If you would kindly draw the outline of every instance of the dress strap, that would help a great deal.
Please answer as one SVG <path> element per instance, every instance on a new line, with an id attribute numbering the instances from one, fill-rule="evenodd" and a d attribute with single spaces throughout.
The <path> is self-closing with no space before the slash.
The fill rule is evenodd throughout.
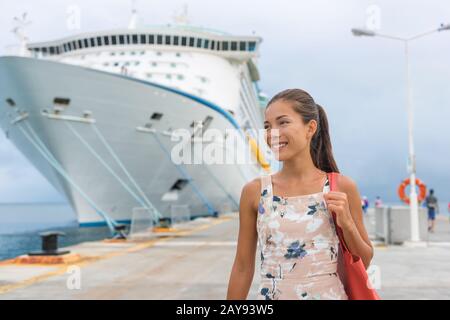
<path id="1" fill-rule="evenodd" d="M 261 197 L 263 197 L 267 206 L 270 211 L 272 207 L 273 195 L 271 175 L 266 174 L 261 176 Z"/>
<path id="2" fill-rule="evenodd" d="M 324 193 L 328 193 L 330 190 L 330 184 L 328 179 L 328 175 L 327 175 L 325 184 L 324 185 L 322 192 Z"/>
<path id="3" fill-rule="evenodd" d="M 260 176 L 261 182 L 261 193 L 266 189 L 268 191 L 272 191 L 271 184 L 271 179 L 270 175 L 265 174 Z"/>

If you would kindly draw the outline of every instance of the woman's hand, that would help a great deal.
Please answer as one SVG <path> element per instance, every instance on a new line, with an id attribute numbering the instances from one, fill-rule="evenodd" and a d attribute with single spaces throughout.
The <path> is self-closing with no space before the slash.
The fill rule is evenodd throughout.
<path id="1" fill-rule="evenodd" d="M 356 226 L 351 214 L 348 203 L 347 194 L 343 192 L 331 191 L 324 194 L 324 198 L 328 208 L 329 212 L 336 212 L 336 218 L 338 226 L 346 230 L 350 230 L 355 228 Z"/>

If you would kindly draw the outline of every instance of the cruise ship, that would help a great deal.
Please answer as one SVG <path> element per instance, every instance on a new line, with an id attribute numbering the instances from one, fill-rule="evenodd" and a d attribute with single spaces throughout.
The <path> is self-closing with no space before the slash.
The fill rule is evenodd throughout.
<path id="1" fill-rule="evenodd" d="M 244 184 L 257 176 L 271 171 L 273 164 L 271 152 L 257 133 L 263 126 L 263 108 L 267 102 L 266 96 L 259 90 L 258 83 L 260 76 L 257 64 L 262 38 L 255 36 L 237 36 L 186 24 L 170 24 L 161 26 L 130 27 L 122 29 L 81 34 L 47 42 L 31 43 L 23 37 L 21 54 L 0 57 L 0 108 L 1 126 L 6 136 L 39 171 L 68 201 L 76 213 L 81 226 L 111 225 L 129 223 L 135 208 L 146 208 L 160 217 L 170 217 L 174 205 L 188 206 L 191 216 L 207 216 L 238 210 L 240 193 Z M 254 161 L 206 164 L 204 160 L 193 164 L 174 163 L 171 152 L 178 142 L 173 135 L 179 129 L 188 130 L 192 134 L 188 142 L 193 147 L 217 142 L 226 154 L 229 150 L 226 143 L 229 132 L 237 132 L 237 154 L 251 154 Z M 216 129 L 223 133 L 223 140 L 201 139 L 207 129 Z"/>

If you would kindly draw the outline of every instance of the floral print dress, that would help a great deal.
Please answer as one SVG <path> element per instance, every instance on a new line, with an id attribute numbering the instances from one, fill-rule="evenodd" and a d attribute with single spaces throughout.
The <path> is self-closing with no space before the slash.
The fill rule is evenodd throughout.
<path id="1" fill-rule="evenodd" d="M 261 195 L 258 209 L 257 226 L 261 263 L 261 279 L 257 299 L 271 300 L 286 299 L 296 300 L 319 299 L 329 299 L 344 300 L 348 299 L 341 281 L 337 274 L 337 265 L 339 242 L 332 217 L 327 210 L 323 194 L 329 191 L 329 183 L 327 179 L 322 192 L 292 197 L 273 196 L 272 189 L 271 175 L 263 175 L 261 179 Z"/>

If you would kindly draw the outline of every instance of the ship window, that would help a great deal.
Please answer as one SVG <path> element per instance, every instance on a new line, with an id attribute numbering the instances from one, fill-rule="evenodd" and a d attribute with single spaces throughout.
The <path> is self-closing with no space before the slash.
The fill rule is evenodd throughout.
<path id="1" fill-rule="evenodd" d="M 204 46 L 202 46 L 206 49 L 210 48 L 209 47 L 209 40 L 205 39 L 204 42 Z"/>
<path id="2" fill-rule="evenodd" d="M 138 44 L 138 36 L 137 35 L 133 35 L 132 38 L 133 45 L 134 44 Z"/>
<path id="3" fill-rule="evenodd" d="M 126 42 L 127 44 L 131 44 L 131 40 L 130 42 L 131 39 L 131 36 L 129 35 L 127 35 L 126 38 Z"/>
<path id="4" fill-rule="evenodd" d="M 162 35 L 157 35 L 157 44 L 162 44 L 163 43 L 163 39 Z"/>
<path id="5" fill-rule="evenodd" d="M 50 47 L 50 55 L 53 55 L 55 52 L 54 47 Z"/>
<path id="6" fill-rule="evenodd" d="M 231 44 L 231 49 L 232 51 L 236 51 L 237 49 L 237 42 L 236 41 L 232 41 Z"/>
<path id="7" fill-rule="evenodd" d="M 176 67 L 176 63 L 171 63 L 171 65 L 170 63 L 171 67 L 175 68 Z"/>
<path id="8" fill-rule="evenodd" d="M 151 73 L 147 73 L 147 78 L 152 78 L 152 74 Z"/>
<path id="9" fill-rule="evenodd" d="M 162 54 L 162 53 L 158 51 L 156 54 L 157 56 L 161 56 Z"/>
<path id="10" fill-rule="evenodd" d="M 214 50 L 215 50 L 215 43 L 216 43 L 213 39 L 211 42 L 211 49 Z"/>
<path id="11" fill-rule="evenodd" d="M 81 40 L 78 40 L 78 48 L 83 49 L 84 48 Z"/>
<path id="12" fill-rule="evenodd" d="M 228 42 L 224 41 L 222 43 L 222 50 L 224 51 L 228 51 Z"/>
<path id="13" fill-rule="evenodd" d="M 240 51 L 245 51 L 246 49 L 246 42 L 242 41 L 240 43 Z"/>
<path id="14" fill-rule="evenodd" d="M 152 62 L 152 66 L 156 67 L 157 65 L 157 63 L 156 62 Z"/>
<path id="15" fill-rule="evenodd" d="M 165 36 L 165 44 L 167 45 L 171 45 L 171 37 L 169 36 Z"/>
<path id="16" fill-rule="evenodd" d="M 64 106 L 68 106 L 70 103 L 70 99 L 67 98 L 55 97 L 53 103 L 56 105 Z"/>
<path id="17" fill-rule="evenodd" d="M 125 42 L 125 38 L 124 35 L 120 35 L 119 38 L 119 42 L 122 46 Z"/>
<path id="18" fill-rule="evenodd" d="M 176 191 L 176 190 L 180 191 L 187 185 L 189 181 L 186 179 L 178 179 L 171 188 L 170 191 Z"/>
<path id="19" fill-rule="evenodd" d="M 74 50 L 77 50 L 78 48 L 77 42 L 75 41 L 72 42 Z"/>
<path id="20" fill-rule="evenodd" d="M 84 46 L 85 48 L 89 48 L 88 40 L 86 39 L 82 40 L 84 41 Z"/>
<path id="21" fill-rule="evenodd" d="M 102 38 L 101 37 L 97 37 L 97 46 L 102 46 Z"/>
<path id="22" fill-rule="evenodd" d="M 220 51 L 221 49 L 221 43 L 222 42 L 218 41 L 216 43 L 216 50 Z"/>
<path id="23" fill-rule="evenodd" d="M 14 100 L 10 98 L 7 98 L 6 101 L 8 104 L 8 105 L 12 107 L 16 106 L 16 104 Z"/>
<path id="24" fill-rule="evenodd" d="M 137 52 L 133 51 L 132 50 L 131 55 L 136 55 L 136 53 Z"/>
<path id="25" fill-rule="evenodd" d="M 189 39 L 189 45 L 190 47 L 194 47 L 195 41 L 195 39 L 191 37 Z"/>
<path id="26" fill-rule="evenodd" d="M 141 34 L 143 35 L 140 36 L 140 40 L 141 44 L 146 44 L 147 43 L 147 39 L 146 35 Z"/>
<path id="27" fill-rule="evenodd" d="M 177 76 L 178 81 L 179 80 L 183 80 L 184 78 L 184 76 L 180 74 Z"/>
<path id="28" fill-rule="evenodd" d="M 177 52 L 176 55 L 176 57 L 181 57 L 181 53 Z"/>
<path id="29" fill-rule="evenodd" d="M 104 40 L 104 45 L 109 45 L 109 38 L 110 37 L 106 36 L 102 39 Z"/>
<path id="30" fill-rule="evenodd" d="M 141 62 L 137 61 L 135 62 L 135 66 L 137 66 L 141 64 L 139 63 Z"/>
<path id="31" fill-rule="evenodd" d="M 112 45 L 117 45 L 117 37 L 116 36 L 112 36 Z"/>
<path id="32" fill-rule="evenodd" d="M 153 113 L 150 119 L 153 120 L 160 120 L 162 118 L 163 114 L 161 113 Z"/>
<path id="33" fill-rule="evenodd" d="M 119 64 L 117 61 L 115 64 L 114 62 L 114 66 L 117 66 L 115 67 L 119 66 Z"/>
<path id="34" fill-rule="evenodd" d="M 166 78 L 168 79 L 172 79 L 172 78 L 171 74 L 166 74 Z"/>
<path id="35" fill-rule="evenodd" d="M 59 56 L 60 52 L 60 47 L 56 47 L 56 54 L 58 54 Z"/>
<path id="36" fill-rule="evenodd" d="M 123 55 L 121 56 L 125 55 L 125 52 L 121 51 L 123 52 L 120 52 L 120 55 Z"/>
<path id="37" fill-rule="evenodd" d="M 42 48 L 42 51 L 45 55 L 47 52 L 47 48 L 43 47 L 45 48 Z"/>
<path id="38" fill-rule="evenodd" d="M 69 51 L 67 49 L 67 44 L 64 44 L 63 47 L 65 52 Z M 39 50 L 34 50 L 37 51 Z"/>
<path id="39" fill-rule="evenodd" d="M 179 36 L 174 36 L 173 43 L 174 45 L 178 46 L 179 44 Z"/>
<path id="40" fill-rule="evenodd" d="M 182 37 L 181 41 L 181 45 L 184 46 L 188 45 L 187 44 L 187 37 Z"/>
<path id="41" fill-rule="evenodd" d="M 154 35 L 149 35 L 149 44 L 154 44 Z"/>
<path id="42" fill-rule="evenodd" d="M 111 52 L 110 54 L 111 56 L 115 56 L 117 54 L 115 52 Z"/>
<path id="43" fill-rule="evenodd" d="M 197 42 L 196 46 L 197 48 L 201 48 L 202 40 L 203 39 L 197 38 Z"/>
<path id="44" fill-rule="evenodd" d="M 256 46 L 256 42 L 249 42 L 248 45 L 249 51 L 255 51 Z"/>
<path id="45" fill-rule="evenodd" d="M 90 38 L 91 47 L 95 47 L 95 39 L 94 38 Z"/>
<path id="46" fill-rule="evenodd" d="M 141 55 L 145 55 L 145 51 L 141 51 L 140 53 Z"/>

